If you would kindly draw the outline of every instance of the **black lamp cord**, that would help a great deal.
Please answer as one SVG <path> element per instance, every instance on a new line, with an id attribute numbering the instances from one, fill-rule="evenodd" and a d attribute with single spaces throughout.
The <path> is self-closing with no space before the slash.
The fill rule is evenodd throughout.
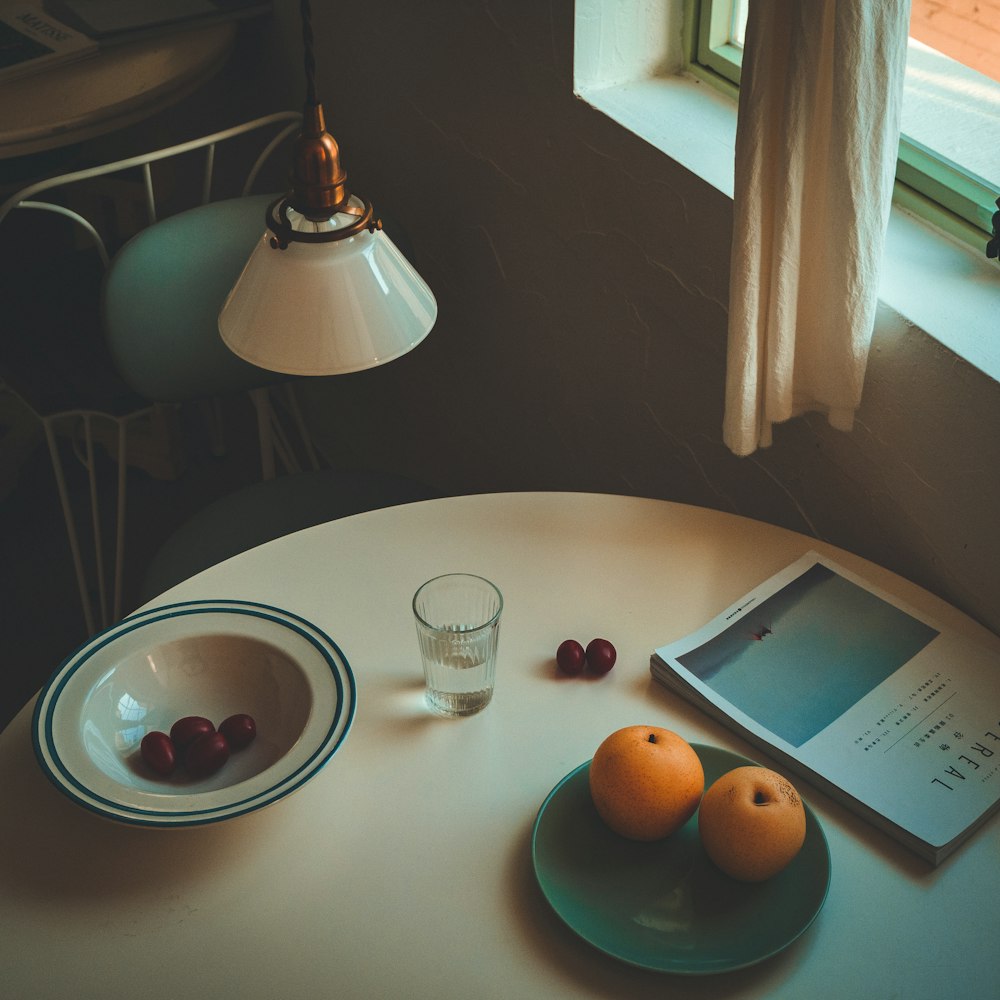
<path id="1" fill-rule="evenodd" d="M 306 80 L 306 105 L 317 105 L 315 79 L 316 66 L 314 52 L 314 38 L 311 21 L 311 5 L 310 0 L 300 0 L 304 56 L 304 64 Z"/>

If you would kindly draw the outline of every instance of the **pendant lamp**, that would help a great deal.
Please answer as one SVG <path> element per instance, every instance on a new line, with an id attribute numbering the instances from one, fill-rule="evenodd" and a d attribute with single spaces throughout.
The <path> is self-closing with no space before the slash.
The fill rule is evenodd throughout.
<path id="1" fill-rule="evenodd" d="M 267 207 L 265 231 L 223 306 L 219 319 L 220 336 L 234 354 L 264 369 L 294 375 L 332 375 L 358 371 L 384 364 L 410 351 L 426 337 L 437 316 L 437 305 L 431 290 L 383 230 L 370 202 L 349 193 L 337 143 L 326 130 L 323 108 L 316 95 L 310 3 L 302 0 L 301 9 L 307 90 L 302 129 L 293 149 L 293 190 Z"/>

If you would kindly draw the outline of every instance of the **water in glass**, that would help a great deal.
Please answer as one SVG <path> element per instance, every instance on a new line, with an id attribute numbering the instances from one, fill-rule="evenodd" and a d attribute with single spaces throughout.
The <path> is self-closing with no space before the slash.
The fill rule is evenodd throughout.
<path id="1" fill-rule="evenodd" d="M 429 706 L 439 714 L 464 716 L 476 713 L 489 703 L 493 694 L 497 627 L 470 628 L 455 623 L 435 632 L 423 632 L 420 636 L 421 650 L 425 665 L 426 695 Z"/>

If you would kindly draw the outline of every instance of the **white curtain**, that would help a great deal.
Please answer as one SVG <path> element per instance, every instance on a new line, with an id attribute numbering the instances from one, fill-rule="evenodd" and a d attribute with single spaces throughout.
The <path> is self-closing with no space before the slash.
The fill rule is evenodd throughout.
<path id="1" fill-rule="evenodd" d="M 772 425 L 807 411 L 823 411 L 835 428 L 850 430 L 860 398 L 877 303 L 878 275 L 888 218 L 898 142 L 910 0 L 753 0 L 750 5 L 739 97 L 724 442 L 735 453 L 743 456 L 771 443 Z"/>

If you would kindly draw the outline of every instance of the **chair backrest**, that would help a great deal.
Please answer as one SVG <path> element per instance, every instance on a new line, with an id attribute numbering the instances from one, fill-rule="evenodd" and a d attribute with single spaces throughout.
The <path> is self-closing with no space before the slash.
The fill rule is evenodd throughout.
<path id="1" fill-rule="evenodd" d="M 301 114 L 296 112 L 278 112 L 208 135 L 166 148 L 45 179 L 31 184 L 9 196 L 0 206 L 0 226 L 13 210 L 24 209 L 47 211 L 70 218 L 89 237 L 106 268 L 112 254 L 107 237 L 91 219 L 59 197 L 40 199 L 38 195 L 67 194 L 70 189 L 84 182 L 128 172 L 141 171 L 145 205 L 145 225 L 150 225 L 162 218 L 153 173 L 152 165 L 200 151 L 203 161 L 197 204 L 208 204 L 217 194 L 213 188 L 216 175 L 217 151 L 221 145 L 254 133 L 263 134 L 265 144 L 253 161 L 239 191 L 240 196 L 249 194 L 262 170 L 274 152 L 288 137 L 297 132 L 301 121 Z"/>
<path id="2" fill-rule="evenodd" d="M 218 334 L 218 315 L 257 243 L 264 238 L 266 210 L 275 195 L 267 194 L 225 199 L 198 206 L 168 217 L 136 234 L 115 255 L 104 279 L 101 306 L 103 333 L 115 367 L 132 389 L 148 400 L 170 403 L 221 396 L 288 381 L 288 376 L 258 368 L 233 354 Z"/>
<path id="3" fill-rule="evenodd" d="M 153 394 L 132 358 L 122 357 L 101 318 L 101 284 L 123 246 L 161 221 L 182 217 L 186 211 L 235 196 L 248 198 L 242 214 L 253 213 L 253 226 L 264 232 L 264 212 L 250 192 L 273 172 L 273 153 L 301 127 L 299 112 L 279 112 L 169 147 L 40 180 L 20 189 L 0 203 L 0 291 L 6 310 L 4 323 L 8 328 L 0 358 L 0 376 L 39 416 L 78 408 L 118 414 L 131 410 L 142 400 L 171 398 L 169 393 Z M 200 359 L 203 346 L 209 360 L 202 386 L 185 386 L 180 396 L 190 397 L 218 383 L 220 391 L 252 387 L 273 381 L 215 344 L 206 320 L 202 334 L 188 341 Z M 141 344 L 127 343 L 125 351 L 136 350 L 145 369 L 158 346 L 152 337 L 146 355 Z M 180 388 L 179 379 L 159 379 L 169 389 Z M 173 291 L 174 301 L 185 303 L 185 294 Z M 219 283 L 236 279 L 218 271 Z M 175 368 L 186 361 L 177 353 Z"/>

